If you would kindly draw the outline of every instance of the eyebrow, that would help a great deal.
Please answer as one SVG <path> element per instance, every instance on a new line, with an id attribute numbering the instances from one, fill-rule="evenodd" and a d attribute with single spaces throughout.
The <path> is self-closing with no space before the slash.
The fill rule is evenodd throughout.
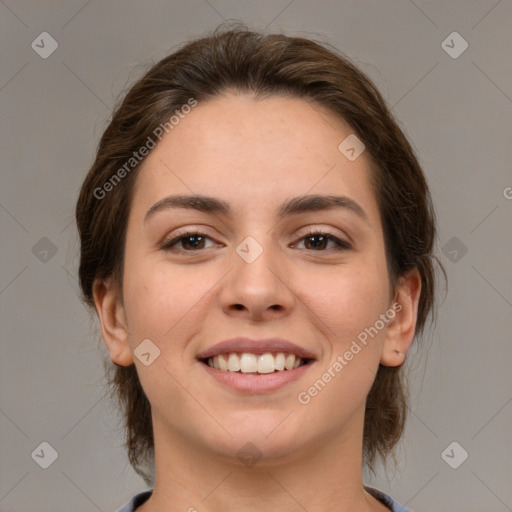
<path id="1" fill-rule="evenodd" d="M 355 201 L 345 196 L 329 195 L 306 195 L 293 198 L 286 201 L 279 207 L 277 214 L 278 218 L 310 212 L 339 209 L 355 214 L 363 220 L 369 223 L 368 216 L 362 207 Z M 206 213 L 220 214 L 227 216 L 232 216 L 232 211 L 230 205 L 224 201 L 210 196 L 198 195 L 176 195 L 163 198 L 150 207 L 147 211 L 144 217 L 144 223 L 156 213 L 173 208 L 193 209 Z"/>

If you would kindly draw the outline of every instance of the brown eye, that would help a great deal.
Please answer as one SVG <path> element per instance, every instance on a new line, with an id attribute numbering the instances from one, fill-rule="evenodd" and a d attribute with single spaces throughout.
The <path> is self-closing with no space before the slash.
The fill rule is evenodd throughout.
<path id="1" fill-rule="evenodd" d="M 329 248 L 338 251 L 351 249 L 350 245 L 331 234 L 327 233 L 319 232 L 311 232 L 305 236 L 300 239 L 300 241 L 304 240 L 304 245 L 306 249 L 311 250 L 323 252 L 327 247 L 330 241 L 335 245 Z"/>
<path id="2" fill-rule="evenodd" d="M 188 233 L 181 233 L 169 240 L 164 242 L 161 247 L 162 250 L 169 251 L 177 251 L 192 252 L 207 248 L 205 246 L 206 240 L 211 240 L 209 237 L 202 233 L 194 232 Z"/>

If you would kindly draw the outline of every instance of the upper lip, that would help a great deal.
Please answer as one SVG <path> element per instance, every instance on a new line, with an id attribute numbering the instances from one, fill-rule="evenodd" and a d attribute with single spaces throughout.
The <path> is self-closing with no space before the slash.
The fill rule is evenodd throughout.
<path id="1" fill-rule="evenodd" d="M 251 353 L 259 355 L 267 353 L 279 353 L 277 352 L 291 353 L 304 359 L 316 359 L 315 354 L 309 350 L 284 339 L 276 338 L 258 339 L 254 339 L 243 337 L 239 337 L 220 342 L 204 350 L 197 355 L 197 359 L 206 359 L 220 354 L 233 353 Z"/>

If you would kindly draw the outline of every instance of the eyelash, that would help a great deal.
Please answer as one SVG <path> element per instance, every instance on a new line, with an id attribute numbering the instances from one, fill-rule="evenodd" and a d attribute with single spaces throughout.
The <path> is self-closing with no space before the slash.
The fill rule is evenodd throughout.
<path id="1" fill-rule="evenodd" d="M 163 242 L 161 249 L 165 251 L 174 252 L 190 253 L 192 255 L 197 252 L 201 252 L 201 249 L 196 250 L 174 249 L 172 247 L 182 240 L 195 236 L 199 236 L 210 239 L 212 238 L 204 233 L 193 231 L 185 232 L 179 233 L 171 239 Z M 334 242 L 337 246 L 331 249 L 335 251 L 344 251 L 352 249 L 350 244 L 329 233 L 316 230 L 312 230 L 297 240 L 301 241 L 309 237 L 320 235 L 325 237 L 330 241 Z M 326 252 L 330 249 L 317 250 L 319 251 L 309 250 L 316 252 Z"/>

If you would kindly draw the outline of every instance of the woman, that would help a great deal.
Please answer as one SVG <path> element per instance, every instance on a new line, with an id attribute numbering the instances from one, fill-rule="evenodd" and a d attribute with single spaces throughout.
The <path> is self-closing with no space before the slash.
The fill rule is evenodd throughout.
<path id="1" fill-rule="evenodd" d="M 348 510 L 367 511 L 406 510 L 383 492 L 363 485 L 362 467 L 388 457 L 403 432 L 407 400 L 402 368 L 412 341 L 421 333 L 434 304 L 435 218 L 425 177 L 406 138 L 392 118 L 374 84 L 335 50 L 306 39 L 250 32 L 243 28 L 232 28 L 189 43 L 151 68 L 128 92 L 103 135 L 95 161 L 83 185 L 76 210 L 81 243 L 80 281 L 85 301 L 96 309 L 111 361 L 110 382 L 125 415 L 129 461 L 152 489 L 133 497 L 120 511 L 154 512 L 173 511 Z"/>

